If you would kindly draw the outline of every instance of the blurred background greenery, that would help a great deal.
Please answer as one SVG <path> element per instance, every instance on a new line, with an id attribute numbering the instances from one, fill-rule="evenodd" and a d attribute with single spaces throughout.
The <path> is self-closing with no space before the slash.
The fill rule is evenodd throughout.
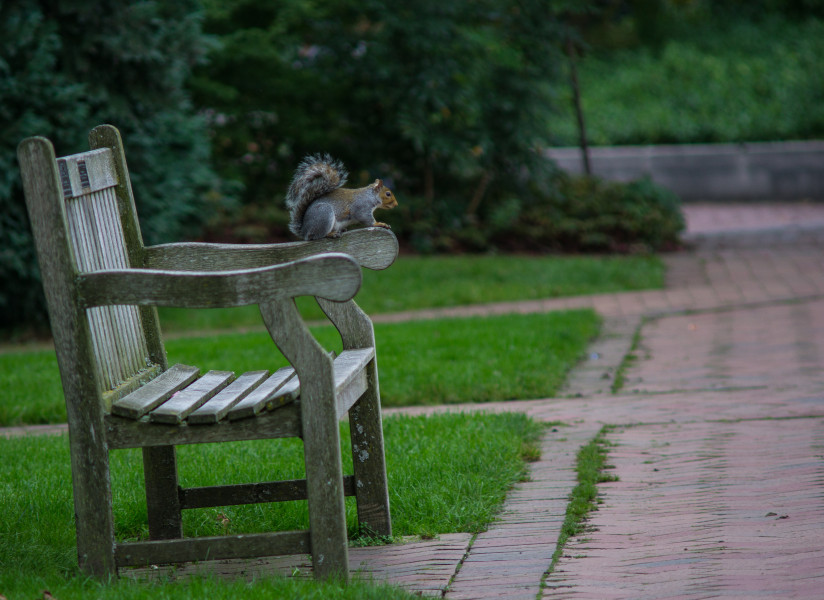
<path id="1" fill-rule="evenodd" d="M 551 145 L 577 145 L 581 135 L 572 79 L 576 76 L 587 137 L 599 144 L 805 139 L 824 134 L 824 3 L 820 0 L 482 0 L 446 2 L 433 0 L 205 0 L 149 1 L 7 0 L 0 9 L 0 327 L 42 318 L 43 305 L 15 155 L 16 145 L 27 135 L 44 135 L 55 141 L 59 155 L 84 150 L 86 131 L 103 121 L 117 125 L 123 134 L 146 243 L 191 239 L 255 242 L 288 240 L 283 195 L 297 163 L 308 152 L 328 151 L 348 164 L 354 186 L 382 176 L 396 190 L 401 206 L 380 218 L 391 223 L 406 250 L 421 252 L 608 252 L 653 251 L 676 247 L 683 224 L 677 197 L 648 181 L 619 185 L 558 173 L 541 151 Z"/>

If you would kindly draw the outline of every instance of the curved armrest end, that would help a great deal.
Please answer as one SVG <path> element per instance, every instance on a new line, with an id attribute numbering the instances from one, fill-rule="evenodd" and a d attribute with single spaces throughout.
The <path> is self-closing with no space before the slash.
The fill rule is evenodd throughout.
<path id="1" fill-rule="evenodd" d="M 150 269 L 184 271 L 220 271 L 236 269 L 250 269 L 282 264 L 328 253 L 342 253 L 350 255 L 363 267 L 375 270 L 385 269 L 393 263 L 398 254 L 398 243 L 394 234 L 387 229 L 375 227 L 346 232 L 340 238 L 272 244 L 223 244 L 191 242 L 166 244 L 146 247 L 144 253 L 144 267 Z"/>
<path id="2" fill-rule="evenodd" d="M 378 227 L 370 227 L 346 232 L 337 240 L 330 240 L 330 250 L 351 254 L 361 266 L 373 270 L 384 270 L 393 264 L 398 255 L 399 245 L 395 234 L 389 229 Z"/>

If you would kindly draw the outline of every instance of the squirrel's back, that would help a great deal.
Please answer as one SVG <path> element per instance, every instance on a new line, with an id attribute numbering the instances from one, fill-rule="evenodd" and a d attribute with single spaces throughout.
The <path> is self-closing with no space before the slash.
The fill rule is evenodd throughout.
<path id="1" fill-rule="evenodd" d="M 303 218 L 307 208 L 315 200 L 343 186 L 346 182 L 348 173 L 342 162 L 332 157 L 328 154 L 316 154 L 305 157 L 298 166 L 286 196 L 286 205 L 290 212 L 291 217 L 289 227 L 295 235 L 301 236 L 302 232 Z"/>

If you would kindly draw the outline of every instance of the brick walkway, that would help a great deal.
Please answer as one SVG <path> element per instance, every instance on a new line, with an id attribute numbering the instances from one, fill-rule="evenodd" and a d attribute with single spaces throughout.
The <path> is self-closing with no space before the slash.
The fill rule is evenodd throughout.
<path id="1" fill-rule="evenodd" d="M 693 207 L 692 252 L 670 256 L 667 290 L 519 304 L 515 309 L 529 312 L 591 305 L 606 318 L 604 335 L 590 348 L 590 359 L 574 371 L 564 397 L 460 408 L 464 410 L 518 410 L 543 420 L 560 420 L 572 426 L 544 440 L 544 458 L 535 467 L 542 481 L 557 481 L 559 488 L 534 496 L 532 483 L 519 486 L 508 499 L 502 519 L 491 528 L 481 555 L 473 543 L 460 571 L 446 592 L 446 598 L 653 598 L 820 598 L 824 579 L 824 329 L 824 207 L 801 205 L 795 214 L 784 205 L 770 214 L 769 207 Z M 617 425 L 606 436 L 614 445 L 608 458 L 619 481 L 599 485 L 603 504 L 592 516 L 586 534 L 569 541 L 553 573 L 541 572 L 537 565 L 554 551 L 554 543 L 536 544 L 532 541 L 559 532 L 563 509 L 552 501 L 573 489 L 575 449 L 593 437 L 603 425 Z M 621 393 L 611 394 L 611 383 L 638 327 L 641 335 Z M 507 518 L 512 507 L 541 518 L 540 534 L 527 520 L 511 524 Z M 483 566 L 464 578 L 464 568 L 477 562 Z M 504 305 L 489 307 L 494 312 L 507 312 Z"/>
<path id="2" fill-rule="evenodd" d="M 403 409 L 408 413 L 442 410 L 524 411 L 536 418 L 568 423 L 545 436 L 541 460 L 533 465 L 531 480 L 511 491 L 499 520 L 478 536 L 456 535 L 392 546 L 352 549 L 352 571 L 397 583 L 419 593 L 458 599 L 511 598 L 821 598 L 824 578 L 824 328 L 824 205 L 800 205 L 710 206 L 692 205 L 686 208 L 692 250 L 667 257 L 669 268 L 666 290 L 382 315 L 379 321 L 592 307 L 605 317 L 605 329 L 589 350 L 589 358 L 573 372 L 562 397 L 459 407 Z M 614 444 L 608 457 L 618 481 L 599 485 L 603 503 L 583 536 L 570 540 L 554 572 L 547 573 L 575 477 L 575 454 L 606 425 L 613 425 L 606 438 Z M 245 564 L 243 572 L 307 572 L 300 558 Z M 623 389 L 613 395 L 611 385 L 628 352 L 636 357 L 625 370 Z M 213 565 L 217 571 L 238 574 L 238 565 Z M 638 330 L 640 342 L 634 349 L 631 341 Z"/>

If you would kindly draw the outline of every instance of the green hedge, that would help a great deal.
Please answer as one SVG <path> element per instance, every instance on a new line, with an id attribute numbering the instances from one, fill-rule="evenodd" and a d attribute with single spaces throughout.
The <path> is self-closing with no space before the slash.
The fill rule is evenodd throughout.
<path id="1" fill-rule="evenodd" d="M 662 43 L 660 48 L 643 46 L 617 51 L 594 53 L 580 62 L 581 93 L 589 140 L 594 145 L 768 141 L 821 138 L 824 133 L 824 18 L 809 18 L 797 21 L 772 14 L 759 21 L 728 20 L 699 23 L 682 35 Z M 560 104 L 568 109 L 552 119 L 556 145 L 576 145 L 578 140 L 570 97 Z"/>
<path id="2" fill-rule="evenodd" d="M 87 132 L 100 123 L 114 123 L 123 134 L 144 235 L 149 243 L 176 239 L 185 232 L 193 233 L 223 199 L 218 181 L 210 166 L 210 146 L 204 121 L 195 114 L 184 85 L 191 68 L 202 59 L 210 41 L 201 32 L 197 1 L 135 3 L 122 0 L 103 4 L 63 1 L 20 0 L 0 5 L 0 141 L 0 326 L 8 327 L 43 317 L 43 301 L 16 157 L 17 144 L 29 135 L 43 135 L 53 140 L 59 156 L 88 149 Z"/>
<path id="3" fill-rule="evenodd" d="M 552 191 L 521 211 L 506 231 L 507 239 L 525 248 L 588 252 L 645 252 L 675 249 L 679 244 L 679 236 L 686 226 L 678 198 L 675 194 L 645 178 L 627 183 L 607 182 L 595 177 L 560 175 L 556 179 Z"/>

